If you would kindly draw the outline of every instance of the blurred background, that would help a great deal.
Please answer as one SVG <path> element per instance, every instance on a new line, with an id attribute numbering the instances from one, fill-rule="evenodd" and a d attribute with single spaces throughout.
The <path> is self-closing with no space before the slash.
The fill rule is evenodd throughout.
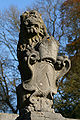
<path id="1" fill-rule="evenodd" d="M 71 67 L 70 71 L 63 77 L 59 80 L 58 92 L 54 97 L 54 103 L 53 108 L 54 106 L 55 111 L 60 113 L 65 117 L 76 118 L 80 118 L 80 0 L 15 0 L 17 1 L 11 0 L 0 0 L 0 112 L 13 113 L 18 113 L 17 105 L 16 92 L 16 86 L 17 86 L 21 83 L 21 79 L 20 74 L 18 70 L 17 49 L 17 44 L 19 39 L 20 25 L 20 16 L 23 12 L 27 10 L 29 11 L 33 9 L 34 9 L 40 12 L 41 14 L 47 29 L 48 34 L 53 36 L 54 38 L 60 42 L 59 55 L 66 55 L 70 58 L 72 66 Z"/>

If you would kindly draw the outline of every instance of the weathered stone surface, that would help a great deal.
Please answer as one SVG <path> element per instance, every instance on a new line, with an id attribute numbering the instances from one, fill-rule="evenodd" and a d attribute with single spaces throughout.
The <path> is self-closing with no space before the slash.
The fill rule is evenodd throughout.
<path id="1" fill-rule="evenodd" d="M 42 120 L 43 117 L 43 120 L 61 120 L 62 119 L 62 120 L 65 120 L 65 118 L 63 118 L 61 114 L 53 113 L 52 112 L 33 112 L 31 113 L 31 118 L 32 120 L 37 120 L 36 118 L 38 118 L 38 120 Z M 35 117 L 36 116 L 36 117 Z"/>
<path id="2" fill-rule="evenodd" d="M 14 120 L 20 115 L 16 114 L 12 114 L 4 113 L 0 113 L 0 120 Z"/>
<path id="3" fill-rule="evenodd" d="M 58 113 L 46 112 L 31 112 L 31 119 L 20 119 L 23 120 L 80 120 L 80 119 L 71 119 L 62 117 L 62 115 Z M 0 113 L 0 120 L 18 120 L 16 118 L 20 115 L 17 114 L 12 114 L 4 113 Z"/>
<path id="4" fill-rule="evenodd" d="M 27 117 L 18 118 L 15 120 L 80 120 L 80 119 L 74 119 L 68 118 L 64 118 L 61 114 L 52 112 L 31 112 L 27 119 L 25 118 Z"/>
<path id="5" fill-rule="evenodd" d="M 28 12 L 29 11 L 24 12 L 21 16 L 21 22 L 20 27 L 19 40 L 17 48 L 17 55 L 19 63 L 19 69 L 21 76 L 21 80 L 22 80 L 21 84 L 17 87 L 17 105 L 19 110 L 19 114 L 20 116 L 16 119 L 19 120 L 39 120 L 58 119 L 57 116 L 54 112 L 54 109 L 52 108 L 53 102 L 53 95 L 57 93 L 58 84 L 58 80 L 68 72 L 71 66 L 70 60 L 65 56 L 58 56 L 59 42 L 56 40 L 54 40 L 54 37 L 48 35 L 46 28 L 41 16 L 37 11 L 33 10 Z M 62 118 L 60 114 L 59 116 L 59 119 Z"/>

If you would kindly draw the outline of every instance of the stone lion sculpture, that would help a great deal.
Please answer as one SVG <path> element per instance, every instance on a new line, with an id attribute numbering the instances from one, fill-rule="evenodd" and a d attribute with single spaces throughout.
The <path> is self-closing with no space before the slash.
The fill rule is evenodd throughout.
<path id="1" fill-rule="evenodd" d="M 20 32 L 19 36 L 19 40 L 17 48 L 17 55 L 19 63 L 19 69 L 21 76 L 22 82 L 17 88 L 18 107 L 21 115 L 22 113 L 23 115 L 23 111 L 28 111 L 26 112 L 35 111 L 44 110 L 42 111 L 53 110 L 49 107 L 52 103 L 53 95 L 57 93 L 57 81 L 64 75 L 69 71 L 70 67 L 70 60 L 65 56 L 58 56 L 58 54 L 59 42 L 55 40 L 54 39 L 53 37 L 48 35 L 46 28 L 41 16 L 37 11 L 33 10 L 29 12 L 28 11 L 24 12 L 21 16 Z"/>
<path id="2" fill-rule="evenodd" d="M 35 49 L 38 49 L 38 46 L 39 44 L 45 36 L 48 36 L 47 31 L 46 31 L 46 28 L 44 23 L 43 20 L 42 20 L 41 15 L 37 11 L 34 10 L 29 12 L 27 11 L 20 16 L 21 19 L 21 25 L 20 26 L 19 42 L 18 42 L 18 47 L 17 47 L 17 50 L 18 52 L 17 52 L 17 55 L 19 62 L 20 65 L 19 65 L 19 70 L 20 70 L 21 76 L 22 77 L 22 80 L 25 80 L 26 79 L 26 77 L 29 77 L 29 76 L 26 76 L 27 74 L 26 72 L 28 72 L 29 75 L 29 72 L 23 69 L 26 69 L 25 67 L 25 62 L 27 58 L 29 53 L 31 53 L 31 50 L 35 48 Z M 24 65 L 24 67 L 20 67 Z M 23 71 L 26 71 L 26 72 Z M 27 55 L 27 56 L 26 55 Z M 24 63 L 24 64 L 23 63 Z M 28 68 L 27 68 L 28 69 Z"/>

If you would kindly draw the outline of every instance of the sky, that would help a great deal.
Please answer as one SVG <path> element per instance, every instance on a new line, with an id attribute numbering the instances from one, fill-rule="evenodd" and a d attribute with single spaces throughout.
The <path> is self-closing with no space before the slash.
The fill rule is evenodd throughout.
<path id="1" fill-rule="evenodd" d="M 34 3 L 35 0 L 0 0 L 0 9 L 1 11 L 10 7 L 11 6 L 15 6 L 19 8 L 19 9 L 23 9 L 30 6 Z"/>

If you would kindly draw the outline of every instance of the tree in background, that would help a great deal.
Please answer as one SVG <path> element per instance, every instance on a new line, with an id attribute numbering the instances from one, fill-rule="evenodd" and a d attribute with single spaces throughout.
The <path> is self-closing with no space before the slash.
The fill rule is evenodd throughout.
<path id="1" fill-rule="evenodd" d="M 62 4 L 61 9 L 61 18 L 62 27 L 64 32 L 64 36 L 62 37 L 66 38 L 64 40 L 66 39 L 66 43 L 67 43 L 65 48 L 65 52 L 67 52 L 67 53 L 70 57 L 72 65 L 71 68 L 70 72 L 66 75 L 66 77 L 63 82 L 63 84 L 61 84 L 60 88 L 59 88 L 61 92 L 60 91 L 61 97 L 59 101 L 58 99 L 58 103 L 55 103 L 56 105 L 55 107 L 57 108 L 58 112 L 61 112 L 63 116 L 68 117 L 76 118 L 80 118 L 80 0 L 67 0 Z M 56 97 L 56 102 L 57 102 L 57 98 Z"/>
<path id="2" fill-rule="evenodd" d="M 17 68 L 18 63 L 16 54 L 17 52 L 17 46 L 19 31 L 19 18 L 20 14 L 18 10 L 18 9 L 14 8 L 16 7 L 11 7 L 10 9 L 6 10 L 5 9 L 3 13 L 0 13 L 0 111 L 3 112 L 10 112 L 17 113 L 16 100 L 15 102 L 16 98 L 16 86 L 18 83 L 20 76 L 19 77 L 19 72 Z"/>
<path id="3" fill-rule="evenodd" d="M 63 32 L 62 34 L 61 29 L 60 14 L 60 8 L 62 1 L 63 0 L 39 0 L 38 2 L 37 0 L 33 7 L 33 9 L 35 9 L 40 12 L 45 23 L 47 28 L 48 34 L 53 36 L 54 37 L 58 40 L 60 40 L 61 36 L 62 38 Z"/>

